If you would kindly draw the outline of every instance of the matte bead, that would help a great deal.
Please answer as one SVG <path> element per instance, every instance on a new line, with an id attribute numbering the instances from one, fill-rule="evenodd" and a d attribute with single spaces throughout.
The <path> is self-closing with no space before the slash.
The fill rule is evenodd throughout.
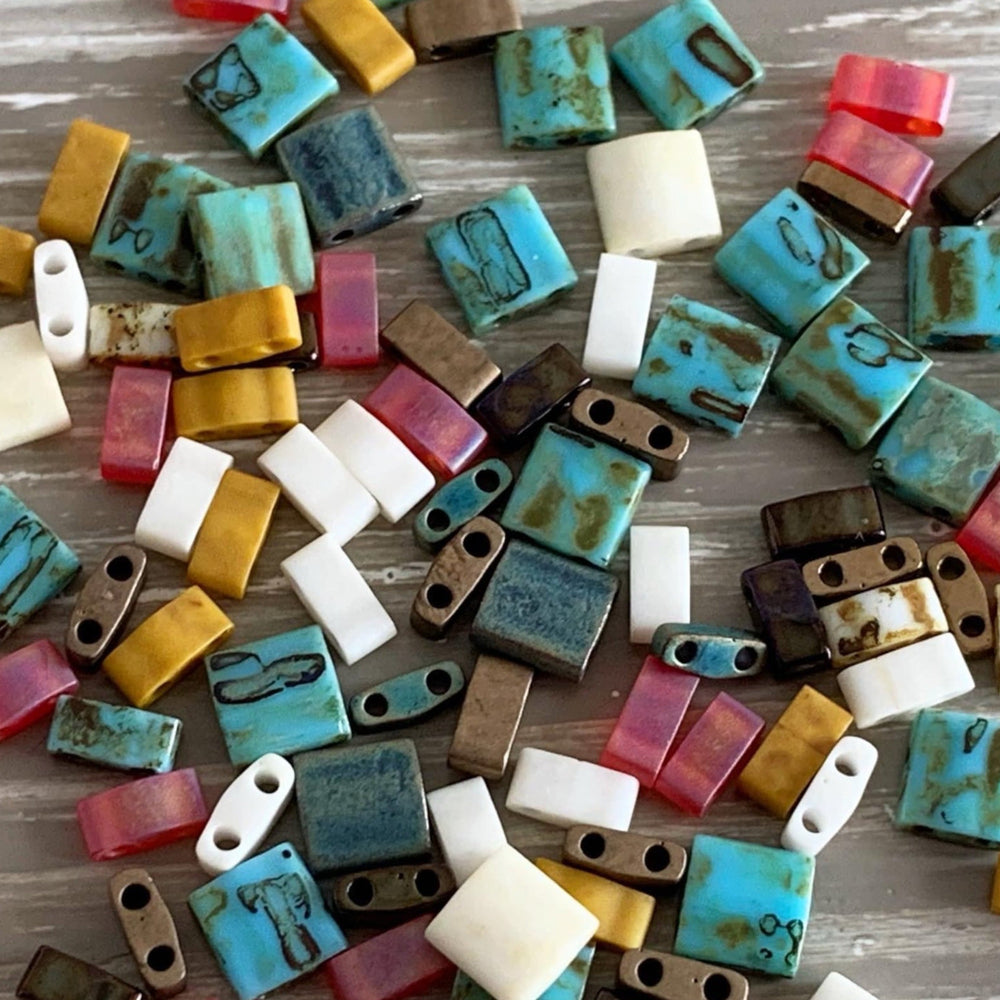
<path id="1" fill-rule="evenodd" d="M 617 977 L 619 986 L 631 995 L 640 994 L 658 1000 L 702 1000 L 705 996 L 724 995 L 730 1000 L 748 1000 L 749 985 L 745 977 L 730 970 L 684 958 L 671 954 L 644 949 L 627 951 L 620 960 Z"/>
<path id="2" fill-rule="evenodd" d="M 539 996 L 538 1000 L 583 1000 L 583 998 L 595 951 L 595 945 L 591 943 L 583 947 L 577 955 L 558 978 Z M 489 994 L 466 974 L 460 970 L 456 975 L 451 994 L 451 1000 L 494 1000 Z"/>
<path id="3" fill-rule="evenodd" d="M 602 827 L 579 825 L 568 829 L 562 850 L 563 860 L 573 866 L 605 876 L 617 882 L 653 890 L 674 887 L 684 875 L 687 863 L 687 851 L 678 844 L 643 834 L 612 830 Z"/>
<path id="4" fill-rule="evenodd" d="M 767 655 L 766 644 L 753 633 L 739 629 L 717 626 L 668 622 L 657 626 L 651 640 L 652 653 L 670 667 L 710 679 L 734 679 L 759 674 L 766 663 Z"/>
<path id="5" fill-rule="evenodd" d="M 658 627 L 665 622 L 684 623 L 690 621 L 690 572 L 689 529 L 685 527 L 643 525 L 630 528 L 629 563 L 629 638 L 632 643 L 649 643 Z"/>
<path id="6" fill-rule="evenodd" d="M 519 30 L 522 26 L 521 13 L 515 0 L 418 0 L 407 5 L 405 11 L 407 33 L 413 45 L 418 62 L 432 62 L 478 54 L 494 47 L 498 36 L 506 32 Z"/>
<path id="7" fill-rule="evenodd" d="M 917 575 L 923 570 L 924 560 L 919 545 L 910 537 L 891 537 L 882 542 L 815 559 L 802 565 L 802 575 L 815 601 L 826 602 L 901 581 Z"/>
<path id="8" fill-rule="evenodd" d="M 145 1000 L 145 993 L 96 966 L 43 944 L 34 954 L 16 989 L 16 996 L 22 1000 Z"/>
<path id="9" fill-rule="evenodd" d="M 869 264 L 869 258 L 818 214 L 798 195 L 786 187 L 760 209 L 725 243 L 715 256 L 715 269 L 725 281 L 760 310 L 786 339 L 793 339 L 827 306 L 836 299 Z"/>
<path id="10" fill-rule="evenodd" d="M 70 125 L 44 194 L 38 217 L 39 229 L 48 236 L 83 245 L 90 244 L 122 161 L 128 152 L 131 137 L 127 134 L 85 119 L 75 119 Z"/>
<path id="11" fill-rule="evenodd" d="M 350 699 L 350 713 L 353 723 L 359 728 L 371 730 L 397 726 L 422 720 L 450 703 L 465 690 L 465 679 L 460 667 L 452 661 L 442 661 L 397 676 L 358 693 Z"/>
<path id="12" fill-rule="evenodd" d="M 1000 487 L 995 487 L 983 495 L 970 516 L 956 536 L 955 541 L 978 563 L 992 570 L 1000 570 Z"/>
<path id="13" fill-rule="evenodd" d="M 836 972 L 830 972 L 822 981 L 819 988 L 812 995 L 811 1000 L 878 1000 L 873 995 L 844 976 Z"/>
<path id="14" fill-rule="evenodd" d="M 696 833 L 693 841 L 688 877 L 680 912 L 674 950 L 683 956 L 735 966 L 774 975 L 793 977 L 797 972 L 811 908 L 815 860 L 791 851 Z"/>
<path id="15" fill-rule="evenodd" d="M 521 183 L 454 216 L 435 223 L 426 230 L 427 244 L 439 263 L 445 280 L 457 299 L 474 334 L 486 333 L 501 323 L 541 307 L 576 285 L 578 277 L 563 247 L 530 189 Z"/>
<path id="16" fill-rule="evenodd" d="M 281 23 L 287 24 L 292 0 L 173 0 L 173 9 L 183 16 L 219 21 L 251 22 L 263 13 L 268 13 Z"/>
<path id="17" fill-rule="evenodd" d="M 927 552 L 927 567 L 950 628 L 965 656 L 991 654 L 994 648 L 994 633 L 986 590 L 961 546 L 955 540 L 931 546 Z"/>
<path id="18" fill-rule="evenodd" d="M 56 370 L 68 373 L 84 370 L 87 366 L 87 325 L 89 309 L 89 300 L 77 260 L 71 246 L 65 240 L 49 240 L 38 245 L 35 250 L 33 263 L 36 307 L 42 343 Z"/>
<path id="19" fill-rule="evenodd" d="M 113 546 L 107 551 L 101 563 L 86 580 L 76 599 L 64 640 L 68 658 L 77 669 L 93 672 L 107 653 L 118 641 L 131 615 L 144 583 L 148 559 L 145 552 L 136 546 L 125 543 Z"/>
<path id="20" fill-rule="evenodd" d="M 676 295 L 671 298 L 646 347 L 632 385 L 634 394 L 658 403 L 700 424 L 722 430 L 734 437 L 739 435 L 764 386 L 781 342 L 779 337 L 710 306 Z"/>
<path id="21" fill-rule="evenodd" d="M 37 244 L 35 238 L 29 234 L 0 225 L 0 295 L 23 296 L 26 292 L 31 275 L 35 248 Z"/>
<path id="22" fill-rule="evenodd" d="M 138 779 L 79 800 L 76 807 L 77 818 L 90 860 L 105 861 L 156 848 L 197 834 L 208 817 L 196 771 L 190 768 Z"/>
<path id="23" fill-rule="evenodd" d="M 96 303 L 90 307 L 88 352 L 91 362 L 106 366 L 122 364 L 169 368 L 177 365 L 178 353 L 174 330 L 173 319 L 178 305 L 152 302 Z"/>
<path id="24" fill-rule="evenodd" d="M 320 365 L 325 368 L 351 368 L 372 366 L 378 363 L 380 356 L 378 336 L 378 293 L 375 255 L 366 253 L 324 252 L 316 256 L 316 273 L 317 289 L 314 294 L 315 314 L 319 335 Z"/>
<path id="25" fill-rule="evenodd" d="M 974 224 L 982 222 L 992 214 L 1000 198 L 1000 135 L 996 135 L 976 149 L 931 190 L 930 199 L 935 208 L 951 222 L 963 224 Z"/>
<path id="26" fill-rule="evenodd" d="M 446 862 L 454 874 L 455 880 L 460 886 L 489 856 L 508 844 L 505 832 L 485 781 L 481 775 L 428 792 L 426 798 L 432 824 Z"/>
<path id="27" fill-rule="evenodd" d="M 101 477 L 107 481 L 128 483 L 151 484 L 155 481 L 161 464 L 170 405 L 172 377 L 169 371 L 118 366 L 113 373 L 105 418 L 100 460 Z"/>
<path id="28" fill-rule="evenodd" d="M 359 924 L 397 923 L 401 920 L 440 908 L 456 889 L 455 880 L 447 866 L 439 864 L 412 864 L 369 869 L 333 877 L 325 881 L 320 887 L 330 908 L 346 921 Z"/>
<path id="29" fill-rule="evenodd" d="M 0 740 L 6 739 L 49 714 L 61 697 L 75 693 L 80 684 L 60 651 L 48 640 L 39 640 L 0 657 Z"/>

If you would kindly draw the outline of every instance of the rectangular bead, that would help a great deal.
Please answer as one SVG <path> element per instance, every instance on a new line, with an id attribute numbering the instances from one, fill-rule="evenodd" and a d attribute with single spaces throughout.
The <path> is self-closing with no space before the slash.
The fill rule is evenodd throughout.
<path id="1" fill-rule="evenodd" d="M 537 1000 L 583 1000 L 596 946 L 592 943 L 583 947 L 579 953 L 556 980 L 540 996 Z M 464 972 L 459 971 L 456 976 L 452 990 L 450 1000 L 494 1000 L 491 996 Z"/>
<path id="2" fill-rule="evenodd" d="M 6 739 L 49 714 L 61 697 L 75 693 L 79 685 L 77 678 L 61 652 L 48 640 L 39 640 L 0 657 L 0 740 Z"/>
<path id="3" fill-rule="evenodd" d="M 635 644 L 649 644 L 657 627 L 664 623 L 690 623 L 690 576 L 689 531 L 688 527 L 654 526 L 631 526 L 629 552 L 630 641 Z"/>
<path id="4" fill-rule="evenodd" d="M 17 986 L 16 995 L 21 1000 L 145 1000 L 146 994 L 95 965 L 47 946 L 38 947 Z"/>
<path id="5" fill-rule="evenodd" d="M 0 295 L 22 296 L 26 293 L 29 280 L 32 274 L 34 250 L 37 244 L 34 236 L 0 225 Z"/>
<path id="6" fill-rule="evenodd" d="M 950 628 L 965 656 L 988 655 L 994 653 L 995 637 L 989 610 L 989 602 L 984 584 L 957 540 L 938 543 L 927 550 L 927 568 Z"/>
<path id="7" fill-rule="evenodd" d="M 103 480 L 116 482 L 150 484 L 155 481 L 161 465 L 170 407 L 172 376 L 169 371 L 118 366 L 113 373 L 109 392 L 100 457 L 100 470 Z"/>
<path id="8" fill-rule="evenodd" d="M 721 626 L 663 623 L 655 630 L 650 645 L 652 653 L 663 660 L 667 666 L 702 677 L 719 680 L 753 676 L 761 672 L 767 660 L 766 644 L 752 632 Z"/>
<path id="9" fill-rule="evenodd" d="M 951 222 L 969 225 L 980 223 L 992 214 L 1000 198 L 1000 133 L 976 149 L 931 190 L 930 199 L 935 208 Z"/>
<path id="10" fill-rule="evenodd" d="M 430 817 L 436 837 L 448 866 L 454 874 L 456 883 L 460 885 L 491 855 L 507 844 L 506 835 L 488 788 L 482 776 L 478 776 L 428 792 L 426 796 Z"/>
<path id="11" fill-rule="evenodd" d="M 872 994 L 838 972 L 830 972 L 822 981 L 819 988 L 812 995 L 810 1000 L 878 1000 Z"/>
<path id="12" fill-rule="evenodd" d="M 803 578 L 817 603 L 825 603 L 916 576 L 924 569 L 924 558 L 920 547 L 913 538 L 896 536 L 877 543 L 818 558 L 802 565 Z"/>
<path id="13" fill-rule="evenodd" d="M 91 362 L 106 366 L 124 364 L 162 368 L 174 368 L 178 361 L 178 351 L 174 330 L 173 318 L 178 306 L 171 304 L 151 302 L 94 303 L 90 308 L 88 352 Z"/>
<path id="14" fill-rule="evenodd" d="M 334 252 L 327 251 L 316 255 L 316 291 L 309 296 L 310 302 L 304 307 L 314 311 L 319 336 L 320 364 L 323 368 L 350 368 L 375 366 L 380 356 L 378 337 L 378 297 L 375 254 Z"/>
<path id="15" fill-rule="evenodd" d="M 498 35 L 522 28 L 521 14 L 515 0 L 417 0 L 405 7 L 407 32 L 412 42 L 418 62 L 424 63 L 478 54 L 494 47 Z"/>
<path id="16" fill-rule="evenodd" d="M 420 547 L 432 553 L 437 551 L 466 524 L 486 511 L 501 500 L 510 488 L 513 476 L 509 467 L 501 459 L 487 459 L 439 487 L 415 518 L 413 524 L 414 539 Z"/>
<path id="17" fill-rule="evenodd" d="M 990 570 L 1000 571 L 1000 483 L 983 495 L 970 516 L 958 533 L 955 540 L 972 559 Z"/>
<path id="18" fill-rule="evenodd" d="M 183 16 L 219 21 L 251 22 L 263 13 L 268 13 L 281 23 L 286 25 L 290 12 L 291 0 L 173 0 L 173 9 Z"/>

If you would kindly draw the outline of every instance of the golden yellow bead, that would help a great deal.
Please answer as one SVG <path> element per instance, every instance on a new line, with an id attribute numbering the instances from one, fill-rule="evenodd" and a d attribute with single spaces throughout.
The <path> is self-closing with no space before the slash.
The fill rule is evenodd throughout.
<path id="1" fill-rule="evenodd" d="M 32 272 L 34 251 L 36 246 L 36 240 L 30 234 L 0 226 L 0 294 L 16 296 L 24 295 Z"/>
<path id="2" fill-rule="evenodd" d="M 990 907 L 990 911 L 994 914 L 1000 915 L 1000 855 L 998 855 L 996 867 L 994 873 L 991 896 Z"/>

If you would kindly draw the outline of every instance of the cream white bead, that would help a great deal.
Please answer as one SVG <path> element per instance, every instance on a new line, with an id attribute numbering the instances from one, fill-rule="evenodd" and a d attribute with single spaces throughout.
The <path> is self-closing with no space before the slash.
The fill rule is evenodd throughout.
<path id="1" fill-rule="evenodd" d="M 152 302 L 96 303 L 90 307 L 88 352 L 91 360 L 100 363 L 134 362 L 151 363 L 165 363 L 178 358 L 173 319 L 178 305 Z"/>
<path id="2" fill-rule="evenodd" d="M 474 777 L 427 793 L 426 798 L 431 820 L 446 862 L 459 886 L 489 857 L 507 844 L 507 838 L 485 780 L 481 777 Z"/>
<path id="3" fill-rule="evenodd" d="M 79 371 L 86 368 L 88 361 L 88 347 L 87 338 L 89 303 L 87 292 L 74 251 L 66 240 L 49 240 L 38 245 L 34 251 L 33 268 L 38 322 L 42 343 L 56 370 L 67 372 Z"/>
<path id="4" fill-rule="evenodd" d="M 809 1000 L 878 1000 L 875 996 L 838 972 L 830 972 Z"/>
<path id="5" fill-rule="evenodd" d="M 633 526 L 630 530 L 630 548 L 629 561 L 630 641 L 634 643 L 649 643 L 657 627 L 665 623 L 690 623 L 690 573 L 689 528 L 681 526 Z"/>

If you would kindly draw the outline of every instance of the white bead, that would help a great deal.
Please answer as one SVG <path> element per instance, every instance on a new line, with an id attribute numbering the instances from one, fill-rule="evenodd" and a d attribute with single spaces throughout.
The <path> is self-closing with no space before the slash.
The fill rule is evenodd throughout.
<path id="1" fill-rule="evenodd" d="M 71 420 L 51 361 L 42 344 L 36 324 L 30 321 L 0 328 L 0 439 L 0 452 L 70 429 Z"/>
<path id="2" fill-rule="evenodd" d="M 782 847 L 814 857 L 827 845 L 849 820 L 859 805 L 877 762 L 879 752 L 871 743 L 858 737 L 846 736 L 837 742 L 810 783 L 789 818 L 781 836 Z"/>
<path id="3" fill-rule="evenodd" d="M 830 972 L 809 1000 L 878 1000 L 875 996 L 838 972 Z"/>
<path id="4" fill-rule="evenodd" d="M 722 229 L 702 137 L 696 129 L 644 133 L 590 147 L 587 153 L 587 164 L 605 249 L 609 253 L 649 258 L 692 250 L 713 245 L 721 241 Z"/>
<path id="5" fill-rule="evenodd" d="M 345 545 L 377 516 L 379 509 L 375 500 L 342 463 L 304 424 L 297 424 L 258 457 L 258 464 L 267 477 L 280 485 L 284 494 L 296 509 L 320 532 L 329 534 L 337 545 Z"/>
<path id="6" fill-rule="evenodd" d="M 635 777 L 595 764 L 536 748 L 525 748 L 520 753 L 510 785 L 506 802 L 506 809 L 547 823 L 566 828 L 580 824 L 596 825 L 615 830 L 628 831 L 638 795 L 639 783 Z"/>
<path id="7" fill-rule="evenodd" d="M 837 680 L 858 729 L 865 729 L 901 715 L 937 705 L 972 690 L 974 681 L 953 634 L 945 633 L 881 655 L 842 670 L 837 675 Z"/>
<path id="8" fill-rule="evenodd" d="M 151 490 L 136 525 L 135 538 L 136 545 L 184 562 L 188 560 L 199 531 L 224 474 L 233 466 L 234 460 L 231 455 L 209 446 L 180 436 L 175 440 Z"/>
<path id="9" fill-rule="evenodd" d="M 256 852 L 287 806 L 294 788 L 295 774 L 293 766 L 283 757 L 274 753 L 267 753 L 249 765 L 223 792 L 196 843 L 196 857 L 203 870 L 210 876 L 215 876 L 231 869 Z M 228 842 L 236 845 L 228 849 L 218 846 Z"/>
<path id="10" fill-rule="evenodd" d="M 511 846 L 504 846 L 489 858 L 459 888 L 425 930 L 426 939 L 496 1000 L 536 1000 L 551 986 L 598 930 L 599 920 Z"/>
<path id="11" fill-rule="evenodd" d="M 102 363 L 138 361 L 148 363 L 165 363 L 178 358 L 173 319 L 178 305 L 152 302 L 134 303 L 96 303 L 90 307 L 88 352 L 91 360 Z"/>
<path id="12" fill-rule="evenodd" d="M 315 434 L 375 498 L 384 517 L 393 524 L 407 513 L 435 487 L 434 476 L 390 430 L 354 400 L 347 400 L 315 429 Z"/>
<path id="13" fill-rule="evenodd" d="M 656 275 L 656 262 L 618 254 L 602 253 L 600 257 L 591 305 L 582 365 L 588 373 L 631 381 L 635 377 L 641 361 Z"/>
<path id="14" fill-rule="evenodd" d="M 507 844 L 505 832 L 485 781 L 479 776 L 427 792 L 426 798 L 431 820 L 446 862 L 459 886 L 490 856 Z"/>
<path id="15" fill-rule="evenodd" d="M 322 535 L 281 562 L 281 569 L 306 609 L 323 630 L 345 663 L 350 665 L 367 655 L 394 637 L 398 633 L 391 619 L 351 560 L 329 535 Z"/>
<path id="16" fill-rule="evenodd" d="M 629 574 L 630 582 L 630 642 L 635 643 L 649 643 L 657 627 L 665 623 L 690 623 L 690 575 L 689 528 L 679 526 L 633 526 L 630 530 Z"/>
<path id="17" fill-rule="evenodd" d="M 39 327 L 43 345 L 57 371 L 70 372 L 86 369 L 88 361 L 87 335 L 89 304 L 88 296 L 75 254 L 69 243 L 64 240 L 49 240 L 38 245 L 35 250 L 33 264 L 36 301 Z"/>

